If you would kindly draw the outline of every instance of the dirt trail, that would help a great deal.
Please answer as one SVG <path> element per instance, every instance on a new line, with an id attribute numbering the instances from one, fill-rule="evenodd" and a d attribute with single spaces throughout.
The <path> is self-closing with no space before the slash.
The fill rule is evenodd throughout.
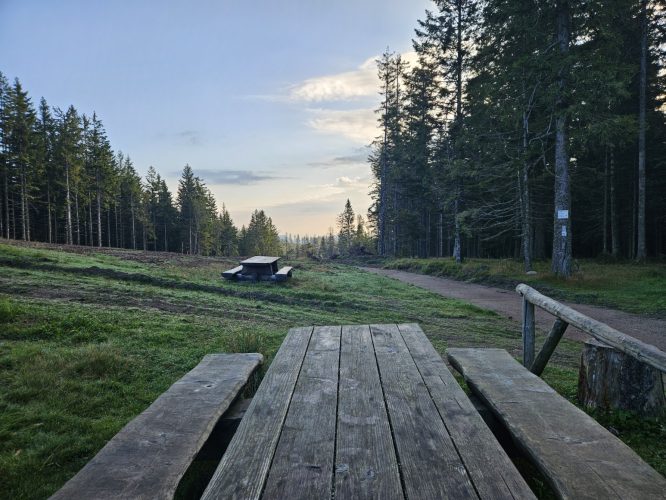
<path id="1" fill-rule="evenodd" d="M 363 267 L 363 270 L 400 280 L 431 291 L 446 297 L 458 299 L 471 303 L 485 309 L 489 309 L 517 322 L 522 322 L 522 302 L 519 295 L 513 291 L 437 277 L 401 271 Z M 666 351 L 666 320 L 657 319 L 591 305 L 562 302 L 565 304 L 620 331 Z M 549 314 L 536 307 L 536 323 L 538 329 L 548 332 L 555 318 Z M 566 337 L 581 341 L 589 337 L 580 330 L 571 327 L 567 330 Z"/>

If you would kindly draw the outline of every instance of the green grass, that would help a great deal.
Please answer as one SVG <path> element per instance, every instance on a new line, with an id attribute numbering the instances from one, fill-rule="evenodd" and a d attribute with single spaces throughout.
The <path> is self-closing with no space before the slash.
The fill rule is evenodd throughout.
<path id="1" fill-rule="evenodd" d="M 80 248 L 78 253 L 0 245 L 0 490 L 6 498 L 46 498 L 73 475 L 122 427 L 210 352 L 263 352 L 269 363 L 290 327 L 306 325 L 418 322 L 441 353 L 449 346 L 489 346 L 505 348 L 517 357 L 521 353 L 518 327 L 493 313 L 345 265 L 295 262 L 295 277 L 285 284 L 224 282 L 219 275 L 236 261 L 125 251 L 96 252 Z M 568 397 L 576 382 L 579 345 L 564 340 L 545 374 L 547 380 Z M 631 434 L 632 446 L 661 472 L 666 472 L 664 429 L 650 423 L 649 431 Z"/>
<path id="2" fill-rule="evenodd" d="M 405 270 L 425 274 L 450 277 L 455 279 L 512 288 L 519 283 L 526 283 L 558 299 L 606 306 L 635 313 L 666 317 L 666 262 L 653 262 L 642 264 L 627 262 L 606 262 L 594 260 L 576 260 L 574 276 L 567 280 L 556 277 L 550 273 L 550 263 L 546 261 L 536 261 L 533 267 L 538 275 L 526 275 L 521 261 L 510 259 L 467 259 L 461 266 L 449 258 L 434 258 L 430 259 L 388 259 L 379 264 L 386 268 Z"/>

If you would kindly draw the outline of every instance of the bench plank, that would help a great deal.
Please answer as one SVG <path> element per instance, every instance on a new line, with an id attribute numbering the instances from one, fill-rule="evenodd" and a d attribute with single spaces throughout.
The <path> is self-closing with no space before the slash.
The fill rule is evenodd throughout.
<path id="1" fill-rule="evenodd" d="M 481 498 L 504 498 L 508 499 L 521 498 L 535 498 L 532 492 L 453 376 L 442 359 L 418 325 L 414 324 L 399 325 L 399 329 L 450 435 Z"/>
<path id="2" fill-rule="evenodd" d="M 448 360 L 463 374 L 471 389 L 481 397 L 546 477 L 561 498 L 617 498 L 632 499 L 665 498 L 666 479 L 649 466 L 632 450 L 593 419 L 557 393 L 541 379 L 524 368 L 503 349 L 447 349 Z"/>
<path id="3" fill-rule="evenodd" d="M 304 499 L 329 498 L 332 484 L 336 425 L 336 417 L 341 327 L 336 326 L 315 327 L 301 370 L 277 447 L 263 494 L 264 498 Z"/>
<path id="4" fill-rule="evenodd" d="M 223 272 L 222 275 L 225 279 L 232 279 L 243 270 L 242 266 L 239 266 L 232 269 Z"/>
<path id="5" fill-rule="evenodd" d="M 374 498 L 390 500 L 404 498 L 399 474 L 399 470 L 372 343 L 369 326 L 344 326 L 342 330 L 336 452 L 335 499 L 366 499 Z"/>
<path id="6" fill-rule="evenodd" d="M 119 499 L 123 498 L 144 499 L 172 498 L 180 480 L 210 434 L 218 420 L 229 407 L 263 358 L 260 354 L 208 354 L 196 367 L 175 383 L 146 410 L 130 422 L 104 446 L 90 462 L 50 498 L 55 499 L 90 498 L 100 499 Z"/>
<path id="7" fill-rule="evenodd" d="M 290 277 L 292 276 L 292 270 L 293 268 L 289 266 L 287 266 L 280 268 L 275 274 L 275 280 L 279 282 L 285 281 Z"/>
<path id="8" fill-rule="evenodd" d="M 313 327 L 291 328 L 269 368 L 248 410 L 201 499 L 238 499 L 246 500 L 259 498 L 266 479 L 271 462 L 287 412 L 313 329 Z"/>
<path id="9" fill-rule="evenodd" d="M 371 331 L 385 399 L 404 482 L 405 492 L 408 498 L 430 499 L 456 498 L 478 498 L 467 472 L 444 425 L 414 362 L 396 325 L 371 325 Z"/>

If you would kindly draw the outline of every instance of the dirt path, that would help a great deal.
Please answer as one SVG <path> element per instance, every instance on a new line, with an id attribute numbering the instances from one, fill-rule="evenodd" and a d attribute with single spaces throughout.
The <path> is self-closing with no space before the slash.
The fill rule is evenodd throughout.
<path id="1" fill-rule="evenodd" d="M 489 309 L 517 322 L 522 322 L 522 302 L 517 292 L 482 285 L 474 284 L 443 278 L 401 271 L 362 267 L 366 271 L 390 277 L 431 291 L 446 297 L 458 299 L 471 303 L 485 309 Z M 591 305 L 563 302 L 580 312 L 609 325 L 620 331 L 666 351 L 666 320 L 657 319 Z M 554 322 L 553 316 L 536 307 L 536 327 L 547 333 Z M 579 330 L 570 327 L 565 335 L 569 338 L 581 341 L 589 337 Z"/>

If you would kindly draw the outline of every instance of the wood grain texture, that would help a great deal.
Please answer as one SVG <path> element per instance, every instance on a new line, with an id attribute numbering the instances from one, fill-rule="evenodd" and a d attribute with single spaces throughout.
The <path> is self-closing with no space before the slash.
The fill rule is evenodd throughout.
<path id="1" fill-rule="evenodd" d="M 211 354 L 204 357 L 201 363 L 174 384 L 146 410 L 129 423 L 105 445 L 102 449 L 82 470 L 53 495 L 51 499 L 79 499 L 83 498 L 106 499 L 163 499 L 172 498 L 180 480 L 192 461 L 203 445 L 221 416 L 226 411 L 263 359 L 260 354 Z"/>
<path id="2" fill-rule="evenodd" d="M 437 409 L 396 325 L 371 325 L 371 332 L 383 390 L 401 470 L 405 492 L 408 498 L 428 500 L 451 498 L 455 499 L 478 498 L 465 467 L 440 417 Z"/>
<path id="3" fill-rule="evenodd" d="M 290 404 L 273 459 L 262 498 L 267 499 L 303 499 L 330 498 L 334 464 L 337 398 L 341 326 L 315 327 Z"/>
<path id="4" fill-rule="evenodd" d="M 341 348 L 335 471 L 335 500 L 360 499 L 404 499 L 396 456 L 378 371 L 369 326 L 344 326 L 342 330 Z"/>
<path id="5" fill-rule="evenodd" d="M 527 300 L 597 339 L 622 351 L 666 373 L 666 352 L 662 351 L 653 345 L 647 344 L 583 314 L 542 294 L 525 284 L 519 284 L 515 289 Z"/>
<path id="6" fill-rule="evenodd" d="M 590 499 L 604 498 L 649 499 L 666 498 L 666 480 L 623 443 L 590 417 L 558 394 L 541 379 L 524 368 L 505 351 L 500 349 L 448 349 L 448 359 L 462 373 L 472 390 L 480 396 L 544 475 L 561 498 Z"/>
<path id="7" fill-rule="evenodd" d="M 535 498 L 532 492 L 453 376 L 442 359 L 418 325 L 414 324 L 406 324 L 398 327 L 451 437 L 460 455 L 480 498 L 491 499 Z"/>
<path id="8" fill-rule="evenodd" d="M 535 357 L 535 334 L 536 330 L 535 323 L 535 312 L 534 305 L 526 299 L 523 299 L 523 328 L 522 332 L 523 348 L 523 362 L 524 366 L 529 367 L 533 364 Z"/>
<path id="9" fill-rule="evenodd" d="M 296 383 L 312 333 L 313 327 L 291 329 L 282 344 L 251 403 L 235 435 L 201 499 L 233 499 L 246 500 L 259 498 L 267 476 L 283 423 L 285 419 Z"/>

